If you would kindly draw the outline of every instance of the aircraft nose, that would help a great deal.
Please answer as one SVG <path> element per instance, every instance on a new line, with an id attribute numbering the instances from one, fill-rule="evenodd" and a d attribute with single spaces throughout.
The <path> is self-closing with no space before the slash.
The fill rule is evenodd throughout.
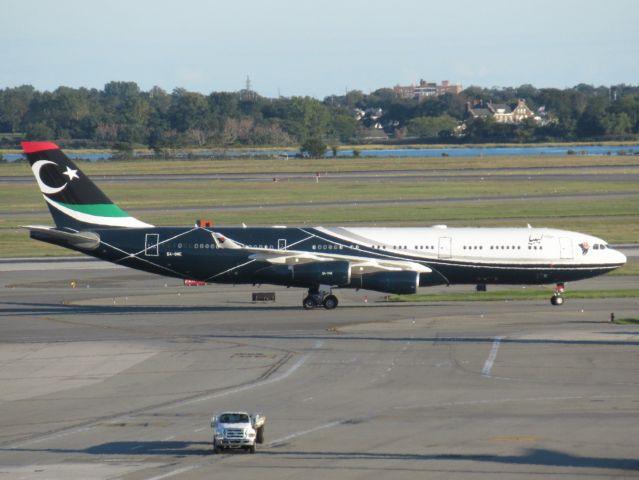
<path id="1" fill-rule="evenodd" d="M 627 261 L 627 257 L 621 251 L 617 250 L 613 250 L 613 262 L 622 265 L 626 263 Z"/>

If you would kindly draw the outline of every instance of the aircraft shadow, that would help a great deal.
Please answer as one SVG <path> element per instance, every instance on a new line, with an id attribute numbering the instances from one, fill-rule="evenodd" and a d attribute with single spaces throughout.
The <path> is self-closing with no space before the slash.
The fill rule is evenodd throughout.
<path id="1" fill-rule="evenodd" d="M 324 459 L 331 460 L 389 460 L 412 461 L 456 461 L 479 462 L 502 464 L 553 467 L 612 469 L 631 471 L 639 471 L 639 459 L 633 458 L 623 458 L 580 456 L 547 449 L 529 449 L 520 455 L 500 455 L 480 454 L 476 455 L 456 454 L 425 454 L 403 453 L 367 453 L 345 452 L 319 452 L 277 451 L 271 450 L 257 451 L 261 454 L 278 457 L 292 457 L 310 460 Z"/>
<path id="2" fill-rule="evenodd" d="M 72 315 L 121 315 L 144 314 L 171 314 L 223 312 L 252 311 L 294 311 L 301 310 L 301 306 L 283 306 L 261 305 L 233 306 L 152 306 L 145 305 L 141 306 L 129 305 L 102 305 L 94 306 L 34 303 L 2 302 L 7 307 L 0 307 L 0 316 L 47 315 L 59 314 Z"/>
<path id="3" fill-rule="evenodd" d="M 529 449 L 520 455 L 462 454 L 449 454 L 383 453 L 336 452 L 328 451 L 311 452 L 288 450 L 266 449 L 258 449 L 258 454 L 267 456 L 311 460 L 342 460 L 385 461 L 389 460 L 419 462 L 449 461 L 458 462 L 477 462 L 508 465 L 579 468 L 589 468 L 630 471 L 639 471 L 639 458 L 625 458 L 581 456 L 548 449 Z M 24 452 L 71 453 L 92 455 L 167 456 L 183 457 L 212 455 L 211 442 L 173 441 L 121 441 L 101 444 L 82 449 L 0 449 L 6 452 Z"/>

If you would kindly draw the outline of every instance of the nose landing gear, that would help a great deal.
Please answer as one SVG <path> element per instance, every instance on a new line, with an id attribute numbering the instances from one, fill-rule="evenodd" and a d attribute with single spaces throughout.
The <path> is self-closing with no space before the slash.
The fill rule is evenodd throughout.
<path id="1" fill-rule="evenodd" d="M 565 285 L 562 283 L 560 283 L 556 285 L 553 295 L 550 300 L 551 305 L 556 306 L 562 305 L 564 301 L 562 294 L 565 290 Z"/>
<path id="2" fill-rule="evenodd" d="M 339 302 L 336 296 L 332 294 L 331 289 L 324 290 L 319 287 L 314 288 L 309 288 L 308 295 L 304 299 L 302 303 L 304 309 L 308 310 L 323 306 L 326 310 L 331 310 L 337 307 Z"/>

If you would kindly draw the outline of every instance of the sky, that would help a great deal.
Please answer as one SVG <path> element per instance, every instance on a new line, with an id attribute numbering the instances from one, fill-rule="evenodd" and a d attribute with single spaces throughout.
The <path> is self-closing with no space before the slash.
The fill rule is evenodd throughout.
<path id="1" fill-rule="evenodd" d="M 101 88 L 109 81 L 134 81 L 145 91 L 157 85 L 169 92 L 178 87 L 207 94 L 213 91 L 236 91 L 245 87 L 248 75 L 253 90 L 266 97 L 307 95 L 319 98 L 355 89 L 368 93 L 379 88 L 413 84 L 422 79 L 435 82 L 446 80 L 465 86 L 504 87 L 531 84 L 537 87 L 567 88 L 582 83 L 596 85 L 639 84 L 639 0 L 404 0 L 397 2 L 373 0 L 226 0 L 107 0 L 4 0 L 0 1 L 0 89 L 29 84 L 40 90 L 55 90 L 58 86 Z"/>

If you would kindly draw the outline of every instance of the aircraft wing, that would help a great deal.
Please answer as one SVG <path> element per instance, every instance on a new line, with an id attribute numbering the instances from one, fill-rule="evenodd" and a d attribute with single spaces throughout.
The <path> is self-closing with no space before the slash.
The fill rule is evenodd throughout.
<path id="1" fill-rule="evenodd" d="M 309 263 L 345 260 L 350 263 L 352 275 L 357 276 L 384 271 L 412 271 L 427 274 L 433 270 L 419 263 L 405 260 L 366 258 L 359 256 L 350 256 L 346 254 L 316 253 L 302 251 L 247 247 L 228 238 L 216 232 L 211 233 L 218 248 L 240 249 L 250 253 L 250 258 L 258 261 L 262 261 L 276 265 L 297 265 Z"/>

